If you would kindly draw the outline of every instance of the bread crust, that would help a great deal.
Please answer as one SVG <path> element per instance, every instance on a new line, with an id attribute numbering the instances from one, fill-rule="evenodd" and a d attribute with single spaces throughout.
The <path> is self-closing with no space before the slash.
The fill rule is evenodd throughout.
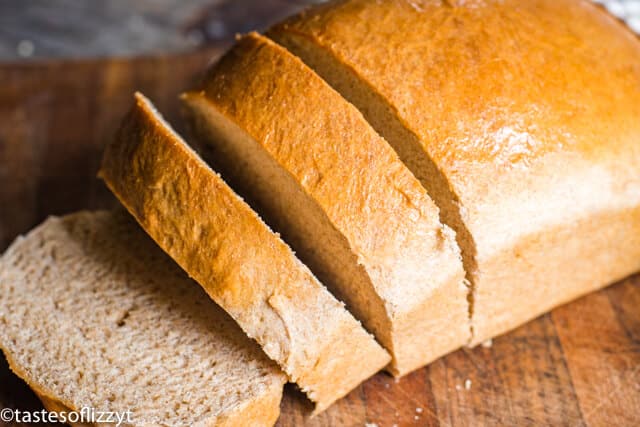
<path id="1" fill-rule="evenodd" d="M 219 420 L 211 427 L 231 427 L 244 426 L 267 427 L 274 426 L 280 415 L 280 403 L 282 399 L 282 388 L 273 387 L 269 392 L 262 395 L 260 399 L 257 399 L 244 407 L 237 410 L 231 413 Z M 203 423 L 203 427 L 210 425 Z"/>
<path id="2" fill-rule="evenodd" d="M 141 94 L 136 94 L 134 105 L 115 138 L 105 151 L 100 175 L 113 192 L 153 239 L 204 288 L 211 298 L 233 317 L 247 334 L 258 342 L 270 358 L 280 365 L 292 381 L 297 383 L 316 404 L 316 413 L 323 410 L 387 364 L 389 356 L 295 256 L 292 252 L 228 186 L 170 128 Z"/>
<path id="3" fill-rule="evenodd" d="M 355 299 L 365 291 L 355 286 L 351 275 L 342 283 L 334 283 L 332 288 L 347 304 L 350 309 L 395 357 L 389 369 L 394 375 L 403 375 L 467 343 L 470 338 L 464 274 L 453 232 L 440 223 L 437 208 L 418 181 L 401 162 L 393 150 L 366 122 L 359 112 L 298 59 L 271 41 L 254 32 L 241 39 L 234 48 L 209 71 L 204 80 L 202 92 L 189 93 L 183 97 L 192 114 L 199 116 L 196 132 L 204 142 L 217 144 L 217 139 L 207 136 L 213 114 L 220 115 L 258 143 L 256 150 L 264 150 L 304 193 L 304 197 L 322 211 L 331 227 L 345 239 L 355 263 L 363 268 L 375 295 L 364 302 Z M 253 189 L 253 195 L 279 224 L 284 235 L 303 258 L 307 252 L 319 253 L 321 249 L 302 250 L 295 242 L 305 239 L 322 239 L 309 222 L 301 226 L 288 224 L 293 219 L 287 209 L 273 207 L 272 194 Z M 231 158 L 227 163 L 242 164 L 243 158 Z M 256 167 L 242 167 L 245 174 Z M 380 311 L 374 311 L 374 304 L 380 305 Z"/>
<path id="4" fill-rule="evenodd" d="M 639 269 L 637 240 L 623 233 L 637 230 L 640 219 L 630 212 L 640 205 L 640 145 L 640 40 L 619 22 L 589 2 L 574 0 L 387 1 L 347 0 L 320 6 L 280 24 L 267 33 L 311 62 L 320 57 L 330 58 L 337 74 L 348 75 L 359 87 L 353 91 L 335 78 L 331 83 L 364 112 L 365 116 L 383 135 L 395 126 L 404 128 L 405 141 L 387 137 L 440 206 L 457 206 L 447 220 L 459 234 L 469 237 L 462 251 L 472 284 L 474 344 L 509 330 L 551 308 Z M 553 237 L 560 231 L 571 230 L 572 238 L 563 242 Z M 412 158 L 411 151 L 420 152 L 432 170 Z M 582 254 L 607 253 L 589 262 L 581 259 Z M 365 92 L 369 97 L 365 102 L 355 99 Z M 609 220 L 614 217 L 624 221 L 623 226 Z M 529 292 L 542 286 L 545 292 Z"/>
<path id="5" fill-rule="evenodd" d="M 47 390 L 36 381 L 21 367 L 13 360 L 12 354 L 0 345 L 0 350 L 4 355 L 7 361 L 10 370 L 17 376 L 26 382 L 42 403 L 46 410 L 59 412 L 66 411 L 74 411 L 73 405 L 63 402 L 61 399 L 54 397 L 54 393 Z"/>
<path id="6" fill-rule="evenodd" d="M 240 407 L 238 407 L 226 414 L 215 419 L 209 419 L 203 420 L 192 427 L 235 427 L 240 426 L 263 427 L 269 427 L 274 426 L 280 415 L 280 403 L 282 399 L 282 384 L 274 384 L 272 388 L 266 393 Z M 66 405 L 59 400 L 51 397 L 44 393 L 37 387 L 30 385 L 37 396 L 40 400 L 47 411 L 62 413 L 80 411 Z M 91 424 L 85 423 L 68 423 L 75 427 L 79 427 L 91 425 L 100 426 L 100 423 Z M 162 426 L 158 423 L 158 427 Z M 122 424 L 123 427 L 127 424 Z M 12 371 L 16 372 L 13 368 Z"/>

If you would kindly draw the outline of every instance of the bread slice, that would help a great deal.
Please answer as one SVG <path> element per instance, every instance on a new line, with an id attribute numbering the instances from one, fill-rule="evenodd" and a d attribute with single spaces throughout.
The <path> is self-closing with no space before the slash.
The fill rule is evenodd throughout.
<path id="1" fill-rule="evenodd" d="M 473 344 L 509 330 L 559 304 L 610 283 L 640 269 L 640 149 L 640 41 L 621 24 L 588 2 L 569 0 L 453 2 L 383 2 L 348 0 L 314 8 L 275 27 L 267 34 L 296 54 L 363 112 L 367 119 L 390 143 L 435 199 L 446 223 L 455 228 L 471 284 Z"/>
<path id="2" fill-rule="evenodd" d="M 243 38 L 206 76 L 202 92 L 187 93 L 183 98 L 200 139 L 214 145 L 220 168 L 242 186 L 243 190 L 291 244 L 301 258 L 394 356 L 389 370 L 396 375 L 403 375 L 467 343 L 470 337 L 464 273 L 453 231 L 439 223 L 438 210 L 418 181 L 401 162 L 390 146 L 367 124 L 360 113 L 299 60 L 271 41 L 254 33 Z"/>
<path id="3" fill-rule="evenodd" d="M 125 119 L 115 139 L 106 149 L 100 174 L 109 187 L 156 242 L 202 285 L 209 295 L 238 322 L 242 329 L 259 343 L 265 351 L 316 404 L 316 413 L 323 410 L 387 364 L 391 357 L 363 328 L 294 255 L 290 248 L 271 231 L 248 205 L 238 197 L 162 119 L 147 99 L 137 93 L 133 108 Z"/>
<path id="4" fill-rule="evenodd" d="M 277 420 L 285 376 L 240 329 L 170 258 L 163 253 L 124 212 L 78 212 L 61 218 L 51 217 L 24 237 L 19 237 L 0 259 L 0 344 L 13 371 L 27 382 L 41 398 L 46 407 L 53 411 L 79 411 L 86 406 L 98 411 L 129 412 L 130 425 L 272 426 Z"/>

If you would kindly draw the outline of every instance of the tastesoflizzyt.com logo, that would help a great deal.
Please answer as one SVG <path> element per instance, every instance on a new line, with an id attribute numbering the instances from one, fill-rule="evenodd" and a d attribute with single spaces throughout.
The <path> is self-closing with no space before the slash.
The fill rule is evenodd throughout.
<path id="1" fill-rule="evenodd" d="M 130 410 L 118 412 L 110 411 L 99 411 L 89 407 L 84 407 L 79 411 L 64 411 L 59 412 L 42 410 L 36 411 L 25 411 L 16 409 L 6 408 L 0 410 L 0 421 L 7 423 L 11 422 L 20 423 L 61 423 L 65 424 L 72 423 L 82 423 L 101 424 L 106 423 L 113 424 L 119 427 L 125 424 L 132 424 L 132 413 Z"/>

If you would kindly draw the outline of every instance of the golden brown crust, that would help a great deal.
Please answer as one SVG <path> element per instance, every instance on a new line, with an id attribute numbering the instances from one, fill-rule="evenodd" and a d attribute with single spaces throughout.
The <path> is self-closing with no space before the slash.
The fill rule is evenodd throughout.
<path id="1" fill-rule="evenodd" d="M 52 412 L 61 413 L 65 413 L 74 412 L 75 410 L 61 403 L 59 400 L 47 397 L 46 395 L 42 394 L 34 389 L 34 392 L 40 400 L 47 411 Z M 87 423 L 74 423 L 68 422 L 66 423 L 75 427 L 90 426 L 97 425 L 99 424 Z"/>
<path id="2" fill-rule="evenodd" d="M 250 403 L 243 408 L 239 408 L 231 414 L 216 421 L 211 427 L 235 427 L 240 426 L 263 427 L 269 427 L 274 426 L 280 415 L 280 403 L 282 399 L 282 386 L 272 388 L 269 393 L 264 393 L 261 398 Z M 205 423 L 204 425 L 210 425 Z"/>
<path id="3" fill-rule="evenodd" d="M 208 419 L 202 420 L 196 424 L 196 427 L 234 427 L 243 425 L 255 427 L 271 427 L 275 424 L 280 414 L 280 404 L 282 397 L 282 388 L 281 384 L 274 384 L 271 390 L 243 406 L 236 408 L 231 412 L 215 419 Z M 57 399 L 49 397 L 37 388 L 33 388 L 34 393 L 38 396 L 46 410 L 51 412 L 64 413 L 78 411 L 62 403 Z M 93 425 L 99 425 L 99 423 L 94 424 L 86 423 L 68 423 L 77 427 Z"/>
<path id="4" fill-rule="evenodd" d="M 624 218 L 627 229 L 637 229 L 638 218 L 623 213 L 640 205 L 640 145 L 640 42 L 628 29 L 589 2 L 574 0 L 383 1 L 349 0 L 323 5 L 291 19 L 269 32 L 275 39 L 295 38 L 340 63 L 341 71 L 353 77 L 381 103 L 380 109 L 416 138 L 416 147 L 438 170 L 430 175 L 413 168 L 428 189 L 438 174 L 444 176 L 450 199 L 460 204 L 458 231 L 470 233 L 468 252 L 474 259 L 469 272 L 475 285 L 474 326 L 476 343 L 514 327 L 533 316 L 597 286 L 585 283 L 584 272 L 576 272 L 581 253 L 593 253 L 592 241 L 598 242 L 597 251 L 608 253 L 606 264 L 602 256 L 583 266 L 602 286 L 616 277 L 601 275 L 602 270 L 630 275 L 639 265 L 624 254 L 637 252 L 636 242 L 613 231 L 617 227 L 606 219 L 608 215 Z M 555 231 L 568 228 L 581 237 L 570 245 L 553 239 Z M 378 128 L 383 127 L 382 119 L 373 112 L 366 117 Z M 608 233 L 619 239 L 615 244 L 605 243 Z M 527 292 L 544 284 L 545 294 Z M 532 307 L 526 315 L 514 307 Z M 566 252 L 555 250 L 566 244 Z M 394 146 L 402 144 L 388 138 Z M 552 282 L 562 276 L 563 283 Z M 506 294 L 499 291 L 512 287 Z"/>
<path id="5" fill-rule="evenodd" d="M 255 140 L 295 182 L 313 202 L 319 206 L 331 224 L 346 240 L 359 265 L 364 268 L 388 319 L 385 332 L 373 326 L 371 301 L 357 315 L 395 356 L 391 369 L 396 374 L 405 374 L 468 342 L 469 336 L 466 289 L 463 283 L 464 274 L 453 236 L 439 223 L 438 210 L 418 181 L 401 162 L 393 150 L 366 122 L 360 113 L 299 60 L 268 39 L 254 33 L 244 37 L 205 77 L 203 94 L 192 93 L 185 96 L 188 106 L 202 116 L 220 114 Z M 355 313 L 360 308 L 350 300 L 349 292 L 358 293 L 359 289 L 342 290 L 349 287 L 349 282 L 339 292 Z"/>
<path id="6" fill-rule="evenodd" d="M 544 232 L 521 237 L 509 252 L 503 251 L 493 258 L 482 262 L 485 273 L 478 274 L 480 284 L 492 284 L 479 287 L 476 293 L 476 305 L 484 309 L 476 313 L 476 323 L 489 324 L 495 333 L 502 333 L 512 329 L 514 324 L 521 324 L 573 299 L 618 281 L 640 269 L 640 205 L 633 208 L 590 215 L 549 229 Z M 523 280 L 531 287 L 513 286 L 513 280 L 503 272 L 508 271 L 527 271 L 530 275 Z M 542 265 L 546 268 L 533 268 Z M 549 295 L 553 295 L 553 299 L 549 300 Z"/>
<path id="7" fill-rule="evenodd" d="M 269 356 L 317 403 L 316 411 L 322 410 L 380 369 L 388 362 L 389 356 L 342 306 L 295 257 L 291 251 L 227 185 L 164 123 L 148 101 L 138 93 L 135 104 L 114 140 L 106 149 L 100 174 L 109 187 L 156 242 L 203 287 L 212 298 L 233 317 L 250 337 L 255 338 Z M 366 365 L 357 362 L 367 359 Z"/>
<path id="8" fill-rule="evenodd" d="M 456 183 L 470 178 L 464 169 L 456 171 L 456 166 L 479 163 L 491 168 L 484 175 L 494 174 L 508 166 L 524 166 L 550 152 L 567 151 L 598 157 L 605 142 L 595 136 L 613 134 L 617 139 L 605 143 L 614 145 L 630 143 L 619 136 L 637 130 L 637 122 L 628 120 L 640 112 L 638 88 L 640 44 L 636 36 L 613 18 L 588 2 L 577 0 L 482 0 L 442 2 L 430 0 L 374 2 L 366 0 L 332 2 L 286 22 L 272 31 L 290 31 L 312 39 L 321 46 L 328 49 L 377 90 L 396 108 L 406 125 L 421 137 L 429 153 Z M 611 122 L 621 125 L 614 130 L 608 127 Z"/>

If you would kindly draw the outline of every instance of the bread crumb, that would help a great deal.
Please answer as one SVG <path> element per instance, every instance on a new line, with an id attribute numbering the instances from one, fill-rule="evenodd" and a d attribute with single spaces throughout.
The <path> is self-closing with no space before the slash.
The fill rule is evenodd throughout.
<path id="1" fill-rule="evenodd" d="M 414 416 L 414 420 L 419 420 L 420 418 L 420 416 L 416 415 Z"/>
<path id="2" fill-rule="evenodd" d="M 379 426 L 375 423 L 365 423 L 365 427 L 377 427 Z"/>
<path id="3" fill-rule="evenodd" d="M 32 56 L 34 52 L 35 48 L 35 47 L 32 41 L 28 40 L 21 40 L 18 44 L 16 48 L 16 50 L 19 56 L 23 58 L 27 58 Z"/>
<path id="4" fill-rule="evenodd" d="M 384 386 L 384 387 L 388 389 L 390 387 L 389 383 L 385 383 Z"/>
<path id="5" fill-rule="evenodd" d="M 472 381 L 470 379 L 466 379 L 464 385 L 464 386 L 466 390 L 470 390 L 472 385 Z"/>
<path id="6" fill-rule="evenodd" d="M 462 386 L 458 384 L 457 383 L 455 387 L 456 389 L 456 390 L 460 391 L 462 388 Z"/>
<path id="7" fill-rule="evenodd" d="M 484 348 L 491 348 L 492 346 L 492 340 L 491 338 L 481 343 L 481 346 Z"/>
<path id="8" fill-rule="evenodd" d="M 420 414 L 421 413 L 423 412 L 423 408 L 419 407 L 416 408 L 416 413 Z"/>

